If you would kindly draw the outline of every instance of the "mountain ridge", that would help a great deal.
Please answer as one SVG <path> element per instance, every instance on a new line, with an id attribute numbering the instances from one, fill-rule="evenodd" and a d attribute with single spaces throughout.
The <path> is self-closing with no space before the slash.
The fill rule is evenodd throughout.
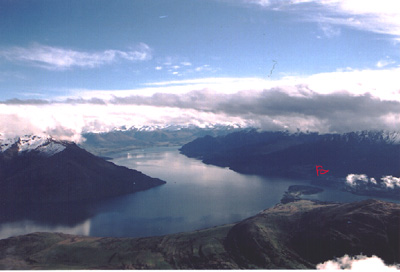
<path id="1" fill-rule="evenodd" d="M 353 255 L 364 254 L 368 256 L 375 255 L 381 258 L 388 264 L 400 263 L 399 230 L 400 226 L 400 204 L 374 200 L 367 200 L 351 203 L 324 203 L 307 200 L 301 200 L 274 206 L 240 222 L 191 232 L 152 237 L 136 238 L 125 238 L 89 237 L 56 233 L 34 233 L 0 240 L 0 268 L 5 269 L 315 269 L 317 264 L 348 254 Z"/>
<path id="2" fill-rule="evenodd" d="M 14 142 L 10 141 L 0 153 L 0 194 L 1 202 L 65 202 L 90 201 L 140 191 L 164 184 L 166 182 L 159 179 L 149 177 L 138 171 L 114 164 L 94 155 L 79 147 L 74 142 L 60 141 L 49 138 L 44 138 L 33 136 L 22 138 L 16 138 Z"/>
<path id="3" fill-rule="evenodd" d="M 253 131 L 235 132 L 225 136 L 217 137 L 206 136 L 195 140 L 181 147 L 180 152 L 186 156 L 202 160 L 205 163 L 229 168 L 239 173 L 307 179 L 316 184 L 337 187 L 357 193 L 364 194 L 376 194 L 398 198 L 400 191 L 400 184 L 395 177 L 400 177 L 400 132 L 370 131 L 353 132 L 340 134 L 297 133 L 293 134 L 286 132 L 261 132 Z M 353 188 L 346 180 L 352 173 L 363 179 L 366 186 L 360 186 Z M 316 169 L 317 164 L 330 171 L 326 174 L 317 176 Z M 390 187 L 383 186 L 388 183 L 384 180 L 390 177 L 391 181 Z M 374 178 L 367 180 L 364 176 Z"/>

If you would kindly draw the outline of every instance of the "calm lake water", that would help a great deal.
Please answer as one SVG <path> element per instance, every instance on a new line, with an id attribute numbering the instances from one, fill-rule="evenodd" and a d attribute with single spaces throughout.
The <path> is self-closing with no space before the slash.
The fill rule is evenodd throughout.
<path id="1" fill-rule="evenodd" d="M 303 181 L 279 178 L 269 178 L 257 176 L 242 175 L 228 169 L 204 164 L 200 161 L 188 158 L 180 154 L 177 147 L 136 150 L 119 154 L 113 159 L 114 163 L 138 170 L 150 176 L 166 180 L 167 184 L 145 191 L 84 205 L 32 205 L 27 206 L 4 205 L 0 206 L 0 238 L 40 231 L 60 232 L 90 236 L 139 237 L 159 235 L 188 231 L 234 222 L 244 219 L 278 203 L 289 186 L 297 184 L 309 184 L 307 180 Z M 329 188 L 323 188 L 324 192 L 308 197 L 314 199 L 329 201 L 349 202 L 370 198 L 365 196 L 359 196 Z"/>

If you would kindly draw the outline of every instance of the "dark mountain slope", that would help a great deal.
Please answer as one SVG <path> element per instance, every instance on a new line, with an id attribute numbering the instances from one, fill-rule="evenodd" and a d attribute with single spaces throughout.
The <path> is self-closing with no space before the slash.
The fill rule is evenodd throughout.
<path id="1" fill-rule="evenodd" d="M 64 149 L 50 156 L 36 149 L 25 152 L 18 151 L 17 144 L 0 154 L 0 196 L 1 202 L 61 202 L 94 200 L 143 190 L 166 183 L 158 179 L 151 178 L 137 171 L 113 164 L 91 154 L 70 142 L 59 142 L 51 140 L 54 144 L 62 145 Z"/>
<path id="2" fill-rule="evenodd" d="M 389 264 L 400 262 L 400 240 L 399 236 L 400 222 L 400 205 L 381 201 L 369 200 L 355 203 L 339 204 L 326 204 L 303 200 L 286 204 L 279 204 L 237 224 L 227 225 L 194 232 L 144 238 L 103 238 L 76 236 L 57 233 L 36 233 L 0 240 L 0 269 L 7 269 L 174 269 L 312 269 L 319 263 L 349 254 L 354 255 L 376 255 Z"/>
<path id="3" fill-rule="evenodd" d="M 319 135 L 315 133 L 303 133 L 291 134 L 284 132 L 261 132 L 252 131 L 233 133 L 223 137 L 205 137 L 197 139 L 185 145 L 180 149 L 182 153 L 188 156 L 202 159 L 205 163 L 228 167 L 240 173 L 297 177 L 302 178 L 316 177 L 315 165 L 322 165 L 330 171 L 328 176 L 344 178 L 347 174 L 354 173 L 366 174 L 378 178 L 385 175 L 400 176 L 400 144 L 398 140 L 398 133 L 393 135 L 382 132 L 363 132 L 342 134 L 331 134 Z"/>

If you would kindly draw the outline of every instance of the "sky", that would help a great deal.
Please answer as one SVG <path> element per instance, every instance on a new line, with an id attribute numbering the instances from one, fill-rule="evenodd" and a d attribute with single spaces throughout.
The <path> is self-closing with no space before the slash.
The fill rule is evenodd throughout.
<path id="1" fill-rule="evenodd" d="M 326 133 L 373 129 L 400 130 L 400 2 L 391 0 L 174 0 L 134 0 L 130 1 L 76 0 L 65 1 L 33 0 L 26 1 L 1 0 L 0 6 L 0 133 L 7 136 L 23 134 L 49 134 L 55 137 L 79 141 L 81 132 L 99 132 L 124 127 L 183 125 L 211 126 L 217 124 L 259 128 L 264 130 L 315 131 Z"/>

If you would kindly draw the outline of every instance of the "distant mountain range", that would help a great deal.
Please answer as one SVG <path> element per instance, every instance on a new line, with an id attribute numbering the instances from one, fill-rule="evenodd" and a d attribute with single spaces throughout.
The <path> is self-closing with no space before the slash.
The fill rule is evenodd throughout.
<path id="1" fill-rule="evenodd" d="M 375 255 L 384 260 L 386 264 L 400 263 L 399 233 L 400 209 L 399 204 L 373 200 L 351 203 L 321 203 L 304 200 L 283 204 L 279 204 L 256 215 L 237 223 L 192 232 L 142 238 L 108 238 L 88 237 L 58 233 L 34 233 L 0 240 L 0 269 L 158 269 L 315 269 L 318 264 L 347 255 L 354 256 L 362 254 L 369 257 Z"/>
<path id="2" fill-rule="evenodd" d="M 72 142 L 58 141 L 49 137 L 41 137 L 29 135 L 10 139 L 0 139 L 0 202 L 72 202 L 93 200 L 135 192 L 151 188 L 165 183 L 164 181 L 146 176 L 140 172 L 116 165 L 89 153 Z"/>
<path id="3" fill-rule="evenodd" d="M 371 186 L 359 193 L 367 192 L 374 185 L 374 193 L 389 194 L 400 193 L 400 182 L 395 177 L 400 177 L 400 132 L 376 131 L 365 131 L 340 134 L 297 133 L 281 132 L 258 132 L 254 130 L 241 131 L 218 137 L 205 136 L 182 146 L 181 153 L 187 156 L 200 159 L 205 163 L 230 168 L 240 173 L 297 178 L 306 178 L 318 183 L 328 185 L 336 185 L 341 184 L 349 190 L 354 190 L 345 181 L 349 174 L 362 174 L 374 179 L 376 185 L 370 182 Z M 317 164 L 330 171 L 326 174 L 317 176 L 316 169 Z M 388 176 L 390 180 L 389 188 L 394 190 L 379 190 L 380 186 L 384 189 L 387 183 L 381 178 Z"/>
<path id="4" fill-rule="evenodd" d="M 109 132 L 93 133 L 86 133 L 82 134 L 85 140 L 79 145 L 83 148 L 94 154 L 101 156 L 109 156 L 113 154 L 139 148 L 167 146 L 181 146 L 199 137 L 202 137 L 206 135 L 217 136 L 225 135 L 235 131 L 240 131 L 239 127 L 217 125 L 203 128 L 195 126 L 171 126 L 163 127 L 153 126 L 125 128 L 119 128 Z"/>

